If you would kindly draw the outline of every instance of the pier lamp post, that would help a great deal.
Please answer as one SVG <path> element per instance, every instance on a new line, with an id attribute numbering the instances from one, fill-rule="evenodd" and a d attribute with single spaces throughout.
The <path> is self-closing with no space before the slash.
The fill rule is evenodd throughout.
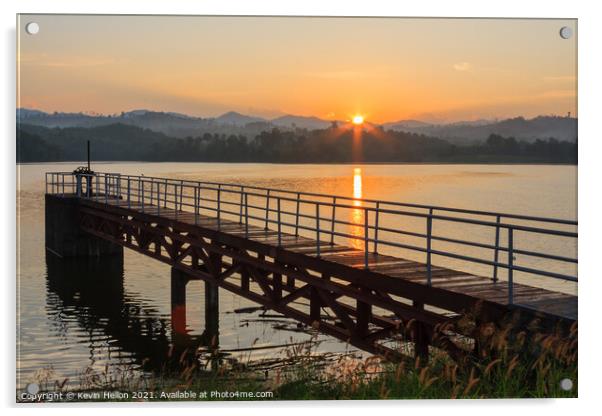
<path id="1" fill-rule="evenodd" d="M 77 168 L 72 172 L 76 179 L 76 196 L 80 198 L 83 194 L 83 178 L 86 177 L 86 189 L 85 196 L 90 198 L 92 187 L 92 177 L 95 176 L 95 172 L 91 170 L 90 165 L 90 142 L 88 139 L 87 144 L 87 166 L 81 166 Z"/>

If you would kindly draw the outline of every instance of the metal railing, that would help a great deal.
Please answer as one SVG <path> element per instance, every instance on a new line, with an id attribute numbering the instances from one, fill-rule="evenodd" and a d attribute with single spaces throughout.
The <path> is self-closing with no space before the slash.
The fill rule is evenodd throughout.
<path id="1" fill-rule="evenodd" d="M 349 241 L 355 247 L 364 251 L 364 267 L 369 270 L 371 254 L 379 252 L 382 247 L 407 250 L 423 254 L 426 268 L 426 285 L 432 285 L 433 255 L 491 267 L 493 280 L 497 282 L 499 269 L 505 269 L 508 287 L 508 303 L 514 303 L 514 273 L 518 272 L 573 282 L 577 282 L 576 266 L 574 274 L 561 273 L 550 270 L 549 263 L 577 264 L 577 258 L 540 249 L 517 248 L 517 234 L 536 236 L 538 242 L 552 238 L 570 239 L 576 250 L 577 240 L 577 221 L 465 209 L 328 195 L 244 185 L 129 175 L 115 173 L 75 174 L 68 172 L 52 172 L 46 174 L 46 193 L 85 198 L 106 204 L 119 198 L 127 208 L 135 208 L 145 213 L 160 215 L 163 209 L 174 209 L 176 218 L 186 212 L 194 213 L 194 220 L 197 224 L 202 215 L 216 218 L 218 230 L 225 219 L 245 225 L 245 234 L 249 236 L 249 224 L 259 225 L 266 229 L 275 228 L 278 244 L 282 245 L 282 239 L 290 235 L 298 236 L 302 234 L 315 239 L 317 257 L 321 255 L 322 246 L 335 244 L 335 238 Z M 481 231 L 474 234 L 487 234 L 483 229 L 493 231 L 493 243 L 488 243 L 434 233 L 434 229 L 444 224 L 479 227 Z M 547 260 L 545 267 L 518 265 L 516 255 Z M 411 223 L 419 227 L 422 222 L 423 231 L 401 228 L 399 224 Z M 489 255 L 477 257 L 465 247 L 488 251 Z M 452 245 L 455 250 L 433 248 L 433 243 Z M 351 220 L 341 219 L 340 211 L 351 212 Z M 422 244 L 410 243 L 417 238 Z M 501 244 L 504 233 L 506 244 Z"/>

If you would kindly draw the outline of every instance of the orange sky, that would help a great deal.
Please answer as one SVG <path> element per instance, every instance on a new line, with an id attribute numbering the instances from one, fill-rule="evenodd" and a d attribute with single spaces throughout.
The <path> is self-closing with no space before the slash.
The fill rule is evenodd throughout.
<path id="1" fill-rule="evenodd" d="M 368 121 L 381 122 L 410 118 L 445 121 L 546 114 L 576 114 L 576 36 L 569 40 L 562 40 L 557 32 L 563 25 L 577 29 L 575 20 L 401 19 L 395 18 L 287 18 L 115 16 L 48 16 L 22 15 L 19 22 L 19 106 L 50 111 L 93 111 L 107 114 L 141 108 L 163 111 L 173 111 L 200 116 L 215 116 L 230 110 L 267 117 L 285 114 L 310 115 L 328 119 L 348 119 L 355 113 L 363 113 Z M 25 34 L 24 27 L 31 20 L 40 24 L 40 33 L 34 36 Z"/>

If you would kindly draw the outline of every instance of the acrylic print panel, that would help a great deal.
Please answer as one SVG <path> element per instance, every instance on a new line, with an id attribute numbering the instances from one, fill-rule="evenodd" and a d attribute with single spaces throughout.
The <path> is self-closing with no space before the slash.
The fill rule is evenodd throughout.
<path id="1" fill-rule="evenodd" d="M 577 132 L 576 81 L 577 21 L 568 19 L 486 19 L 20 15 L 18 21 L 17 165 L 18 169 L 18 274 L 17 401 L 213 400 L 370 399 L 577 397 Z"/>

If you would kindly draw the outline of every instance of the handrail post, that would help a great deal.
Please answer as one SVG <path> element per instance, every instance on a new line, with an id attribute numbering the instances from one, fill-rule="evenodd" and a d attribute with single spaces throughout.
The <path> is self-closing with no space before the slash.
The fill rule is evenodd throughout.
<path id="1" fill-rule="evenodd" d="M 300 202 L 300 194 L 298 191 L 297 195 L 296 208 L 295 227 L 295 237 L 298 237 L 299 235 L 299 222 Z"/>
<path id="2" fill-rule="evenodd" d="M 244 186 L 241 186 L 240 189 L 240 199 L 239 220 L 239 224 L 242 224 L 243 212 L 243 206 L 244 190 Z"/>
<path id="3" fill-rule="evenodd" d="M 320 257 L 321 253 L 320 252 L 320 204 L 316 203 L 316 242 L 317 248 L 316 246 L 317 252 L 317 257 Z"/>
<path id="4" fill-rule="evenodd" d="M 96 187 L 95 200 L 97 203 L 99 199 L 100 187 L 100 177 L 98 176 L 96 176 L 95 185 Z"/>
<path id="5" fill-rule="evenodd" d="M 158 181 L 156 182 L 157 188 L 157 214 L 159 217 L 160 213 L 160 182 Z"/>
<path id="6" fill-rule="evenodd" d="M 221 228 L 221 197 L 222 189 L 221 184 L 218 185 L 217 200 L 217 208 L 218 224 L 218 228 Z"/>
<path id="7" fill-rule="evenodd" d="M 149 204 L 152 206 L 154 194 L 154 180 L 151 176 L 150 181 L 150 199 Z"/>
<path id="8" fill-rule="evenodd" d="M 432 282 L 431 283 L 432 277 L 431 252 L 432 234 L 432 208 L 431 208 L 428 215 L 427 220 L 427 263 L 427 282 L 428 286 L 431 286 Z"/>
<path id="9" fill-rule="evenodd" d="M 183 202 L 184 184 L 184 180 L 181 180 L 180 183 L 180 187 L 179 202 L 179 206 L 178 210 L 183 212 Z"/>
<path id="10" fill-rule="evenodd" d="M 105 175 L 105 194 L 105 204 L 109 205 L 108 204 L 108 177 L 109 176 Z"/>
<path id="11" fill-rule="evenodd" d="M 378 244 L 378 237 L 379 221 L 379 217 L 380 201 L 377 201 L 376 204 L 375 218 L 374 233 L 374 242 L 373 251 L 376 255 L 378 248 L 377 250 Z"/>
<path id="12" fill-rule="evenodd" d="M 245 238 L 248 238 L 249 230 L 248 226 L 249 226 L 248 207 L 248 195 L 245 191 L 244 197 L 245 203 Z"/>
<path id="13" fill-rule="evenodd" d="M 269 211 L 270 203 L 270 189 L 267 190 L 266 199 L 266 206 L 265 211 L 266 209 L 265 218 L 265 224 L 264 229 L 267 230 L 268 230 Z"/>
<path id="14" fill-rule="evenodd" d="M 281 199 L 279 196 L 277 199 L 277 220 L 278 240 L 278 246 L 281 246 Z"/>
<path id="15" fill-rule="evenodd" d="M 164 208 L 167 208 L 168 198 L 168 181 L 169 180 L 165 179 L 164 194 Z"/>
<path id="16" fill-rule="evenodd" d="M 199 191 L 198 186 L 195 186 L 194 189 L 194 197 L 193 195 L 194 201 L 194 205 L 193 203 L 194 209 L 194 218 L 195 225 L 198 225 L 199 208 L 198 203 L 198 197 Z"/>
<path id="17" fill-rule="evenodd" d="M 497 214 L 496 219 L 496 224 L 495 241 L 494 258 L 493 281 L 496 282 L 498 281 L 498 268 L 499 250 L 500 228 L 501 216 Z"/>
<path id="18" fill-rule="evenodd" d="M 512 227 L 508 227 L 508 302 L 511 306 L 513 303 L 513 266 L 514 262 L 513 249 L 514 251 L 513 244 L 513 231 Z"/>
<path id="19" fill-rule="evenodd" d="M 331 235 L 330 244 L 331 246 L 334 245 L 334 241 L 335 223 L 335 216 L 336 202 L 337 198 L 335 197 L 333 197 L 332 207 L 331 226 Z"/>
<path id="20" fill-rule="evenodd" d="M 198 201 L 198 212 L 199 218 L 201 215 L 201 211 L 200 213 L 201 207 L 201 203 L 202 205 L 201 198 L 201 194 L 202 186 L 200 183 L 197 187 L 198 189 L 197 195 Z"/>
<path id="21" fill-rule="evenodd" d="M 117 178 L 117 186 L 118 200 L 121 200 L 121 174 L 119 174 L 119 176 Z"/>
<path id="22" fill-rule="evenodd" d="M 145 210 L 145 201 L 144 192 L 145 188 L 144 181 L 143 179 L 140 180 L 141 188 L 141 199 L 142 211 L 144 214 Z"/>
<path id="23" fill-rule="evenodd" d="M 177 221 L 178 215 L 178 206 L 177 202 L 178 198 L 178 185 L 176 184 L 174 184 L 174 199 L 173 201 L 175 214 L 175 218 Z"/>
<path id="24" fill-rule="evenodd" d="M 368 270 L 369 268 L 369 212 L 368 208 L 364 208 L 364 269 Z"/>
<path id="25" fill-rule="evenodd" d="M 127 182 L 127 203 L 128 209 L 131 209 L 131 179 L 128 175 Z"/>

